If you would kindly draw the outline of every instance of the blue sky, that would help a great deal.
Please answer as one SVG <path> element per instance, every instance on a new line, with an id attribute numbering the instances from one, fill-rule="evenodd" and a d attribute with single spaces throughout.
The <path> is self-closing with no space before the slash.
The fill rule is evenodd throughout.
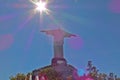
<path id="1" fill-rule="evenodd" d="M 40 33 L 40 30 L 47 29 L 54 29 L 60 27 L 64 28 L 65 30 L 78 35 L 81 37 L 77 38 L 65 39 L 64 48 L 64 54 L 69 64 L 71 64 L 77 68 L 85 68 L 86 65 L 88 60 L 92 60 L 94 65 L 101 71 L 99 72 L 104 72 L 106 73 L 113 72 L 119 75 L 120 77 L 120 61 L 119 63 L 120 57 L 120 25 L 119 20 L 120 22 L 120 1 L 118 0 L 49 0 L 49 4 L 48 4 L 47 8 L 51 11 L 49 15 L 44 14 L 41 16 L 37 13 L 31 16 L 32 11 L 34 8 L 33 4 L 28 0 L 0 0 L 0 80 L 8 80 L 8 79 L 10 75 L 14 75 L 19 72 L 24 73 L 30 72 L 35 69 L 51 64 L 51 60 L 53 56 L 52 38 L 45 35 L 46 34 Z M 79 44 L 73 43 L 75 42 L 69 43 L 73 40 Z M 40 17 L 42 21 L 40 23 Z"/>

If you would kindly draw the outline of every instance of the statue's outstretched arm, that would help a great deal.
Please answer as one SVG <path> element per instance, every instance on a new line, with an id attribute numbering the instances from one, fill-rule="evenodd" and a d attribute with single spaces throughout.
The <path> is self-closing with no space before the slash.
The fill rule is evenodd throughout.
<path id="1" fill-rule="evenodd" d="M 77 37 L 77 35 L 69 33 L 65 33 L 65 37 Z"/>
<path id="2" fill-rule="evenodd" d="M 53 35 L 53 32 L 50 30 L 42 30 L 39 32 L 44 32 L 49 35 Z"/>

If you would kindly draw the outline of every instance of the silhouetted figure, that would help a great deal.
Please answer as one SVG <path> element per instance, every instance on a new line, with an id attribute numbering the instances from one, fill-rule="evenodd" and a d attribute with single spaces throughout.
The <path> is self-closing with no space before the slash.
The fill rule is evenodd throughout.
<path id="1" fill-rule="evenodd" d="M 77 36 L 72 34 L 71 34 L 67 32 L 66 32 L 59 28 L 60 29 L 52 30 L 43 30 L 40 32 L 44 32 L 48 35 L 49 35 L 53 36 L 54 40 L 53 38 L 54 42 L 54 58 L 63 58 L 64 54 L 63 56 L 63 50 L 64 38 L 69 37 L 75 36 L 73 37 Z"/>

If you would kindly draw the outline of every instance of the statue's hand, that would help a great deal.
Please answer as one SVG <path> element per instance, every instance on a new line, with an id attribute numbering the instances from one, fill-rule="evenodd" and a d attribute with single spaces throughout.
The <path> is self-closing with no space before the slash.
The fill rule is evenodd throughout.
<path id="1" fill-rule="evenodd" d="M 77 37 L 77 35 L 73 34 L 72 33 L 70 37 Z"/>
<path id="2" fill-rule="evenodd" d="M 42 30 L 39 32 L 44 32 L 48 35 L 52 35 L 52 31 L 50 30 Z"/>
<path id="3" fill-rule="evenodd" d="M 48 32 L 46 30 L 42 30 L 39 32 Z"/>
<path id="4" fill-rule="evenodd" d="M 77 35 L 73 34 L 67 34 L 66 37 L 77 37 Z"/>

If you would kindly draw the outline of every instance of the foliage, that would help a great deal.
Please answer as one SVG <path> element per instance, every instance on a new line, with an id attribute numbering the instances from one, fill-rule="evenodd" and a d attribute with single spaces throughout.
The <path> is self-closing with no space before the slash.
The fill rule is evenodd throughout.
<path id="1" fill-rule="evenodd" d="M 15 75 L 17 76 L 12 76 L 8 79 L 13 80 L 25 80 L 26 76 L 25 74 L 19 73 L 17 74 Z"/>
<path id="2" fill-rule="evenodd" d="M 48 78 L 50 80 L 62 80 L 61 77 L 60 73 L 57 72 L 51 67 L 47 68 L 45 68 L 39 72 L 41 73 L 39 74 L 45 74 Z"/>
<path id="3" fill-rule="evenodd" d="M 91 80 L 120 80 L 120 78 L 116 77 L 118 76 L 116 75 L 112 72 L 108 74 L 102 73 L 100 73 L 98 69 L 92 64 L 92 61 L 88 61 L 87 69 L 88 73 L 83 76 L 78 76 L 78 78 L 74 80 L 87 80 L 84 78 L 91 78 Z M 37 70 L 39 73 L 38 75 L 41 76 L 41 75 L 45 75 L 47 78 L 47 80 L 63 80 L 62 75 L 61 73 L 54 71 L 56 70 L 51 67 L 53 66 L 47 66 L 42 68 L 41 68 Z M 8 79 L 13 80 L 29 80 L 30 79 L 30 75 L 32 75 L 32 73 L 28 73 L 27 75 L 20 73 L 19 73 L 14 76 L 12 76 Z M 65 77 L 67 78 L 65 79 L 69 80 L 73 80 L 72 77 L 74 75 L 70 75 Z M 70 67 L 71 69 L 69 70 L 73 70 L 75 68 Z M 70 72 L 71 74 L 71 71 Z"/>
<path id="4" fill-rule="evenodd" d="M 90 75 L 93 79 L 94 80 L 120 80 L 120 78 L 116 77 L 118 76 L 113 73 L 114 72 L 109 73 L 109 75 L 108 75 L 104 73 L 99 73 L 99 71 L 94 65 L 93 67 L 92 61 L 88 61 L 87 69 L 88 73 L 88 75 Z"/>

